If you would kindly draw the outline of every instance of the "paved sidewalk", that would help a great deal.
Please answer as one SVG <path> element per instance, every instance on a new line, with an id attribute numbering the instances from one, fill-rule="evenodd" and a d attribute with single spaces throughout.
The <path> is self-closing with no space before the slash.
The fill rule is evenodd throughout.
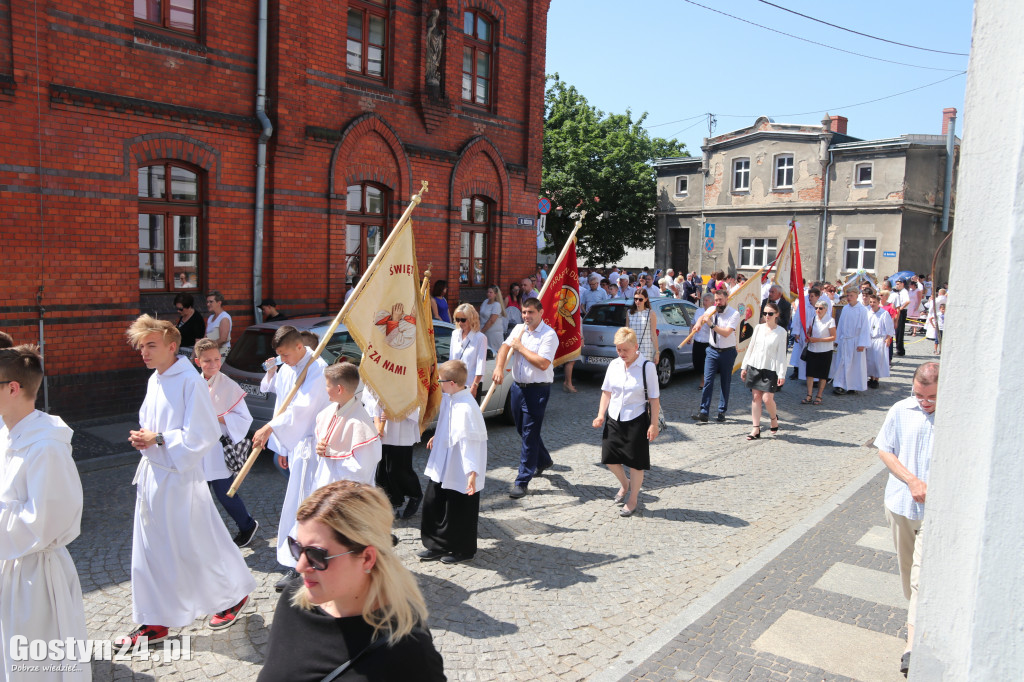
<path id="1" fill-rule="evenodd" d="M 637 669 L 687 625 L 663 635 L 689 609 L 708 610 L 707 596 L 728 597 L 721 586 L 741 575 L 771 544 L 787 539 L 818 508 L 878 466 L 877 454 L 864 445 L 874 437 L 890 404 L 907 395 L 912 370 L 930 354 L 930 344 L 913 344 L 882 388 L 854 396 L 827 396 L 823 406 L 800 405 L 804 387 L 789 385 L 778 396 L 782 427 L 778 435 L 749 443 L 749 393 L 734 376 L 728 422 L 695 424 L 689 418 L 699 400 L 696 374 L 677 376 L 661 396 L 670 426 L 652 447 L 652 465 L 641 494 L 642 511 L 622 520 L 612 502 L 614 478 L 600 463 L 600 434 L 589 426 L 598 406 L 600 377 L 576 374 L 579 394 L 565 394 L 556 382 L 542 433 L 557 465 L 530 486 L 530 494 L 522 500 L 510 500 L 506 493 L 515 476 L 520 442 L 513 428 L 490 420 L 488 481 L 481 504 L 480 550 L 472 562 L 453 566 L 417 562 L 419 517 L 396 523 L 400 555 L 417 577 L 430 606 L 430 626 L 450 680 L 597 680 L 610 672 L 656 674 L 669 664 Z M 136 454 L 123 444 L 131 417 L 113 417 L 78 426 L 92 455 L 80 462 L 86 501 L 81 537 L 69 546 L 82 579 L 91 637 L 112 638 L 131 629 L 130 560 Z M 259 671 L 277 598 L 272 585 L 280 577 L 272 549 L 286 480 L 264 458 L 240 491 L 261 526 L 255 542 L 242 553 L 258 581 L 254 608 L 237 626 L 214 633 L 201 621 L 171 633 L 191 640 L 191 660 L 95 662 L 94 679 L 181 680 L 200 679 L 253 680 Z M 744 632 L 753 642 L 779 621 L 791 628 L 807 624 L 780 617 L 790 608 L 768 604 Z M 771 649 L 776 671 L 804 670 L 794 653 Z M 775 582 L 794 580 L 828 568 L 817 564 L 799 575 L 782 569 Z M 881 632 L 895 638 L 902 616 L 888 615 Z M 414 467 L 422 472 L 427 452 L 419 445 L 414 452 Z M 672 673 L 705 674 L 699 660 Z M 892 572 L 891 562 L 864 563 L 847 563 Z M 879 501 L 873 525 L 884 525 Z M 782 600 L 785 590 L 765 594 Z"/>

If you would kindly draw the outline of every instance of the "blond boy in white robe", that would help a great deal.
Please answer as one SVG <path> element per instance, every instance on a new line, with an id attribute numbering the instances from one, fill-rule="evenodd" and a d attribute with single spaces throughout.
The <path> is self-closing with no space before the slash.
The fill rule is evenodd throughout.
<path id="1" fill-rule="evenodd" d="M 879 295 L 873 293 L 867 296 L 867 300 L 870 307 L 869 317 L 871 345 L 866 352 L 866 365 L 869 388 L 879 388 L 879 378 L 886 378 L 890 377 L 889 349 L 895 334 L 893 319 L 889 312 L 881 307 Z"/>
<path id="2" fill-rule="evenodd" d="M 82 592 L 76 569 L 66 546 L 79 535 L 83 503 L 82 485 L 71 452 L 72 430 L 59 418 L 35 410 L 35 398 L 43 376 L 41 359 L 35 346 L 17 346 L 0 350 L 0 530 L 0 662 L 3 666 L 2 679 L 13 681 L 86 681 L 92 679 L 89 660 L 77 661 L 77 654 L 66 649 L 66 657 L 48 662 L 67 669 L 63 671 L 45 671 L 46 662 L 15 660 L 10 646 L 19 646 L 13 637 L 50 642 L 72 639 L 84 641 L 87 635 Z M 37 668 L 33 671 L 19 671 L 18 665 L 28 668 L 26 662 Z"/>
<path id="3" fill-rule="evenodd" d="M 351 363 L 346 362 L 330 366 L 324 372 L 326 391 L 332 403 L 317 416 L 316 425 L 317 455 L 316 488 L 342 479 L 373 485 L 377 466 L 382 457 L 382 445 L 373 421 L 361 403 L 355 397 L 359 382 L 358 367 Z"/>

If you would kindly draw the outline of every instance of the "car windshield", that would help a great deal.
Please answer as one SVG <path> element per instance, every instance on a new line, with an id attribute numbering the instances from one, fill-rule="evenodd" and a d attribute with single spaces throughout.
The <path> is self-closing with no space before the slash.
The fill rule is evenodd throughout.
<path id="1" fill-rule="evenodd" d="M 328 365 L 332 364 L 337 360 L 339 356 L 345 356 L 347 360 L 357 365 L 361 363 L 362 353 L 358 345 L 347 331 L 336 330 L 322 352 L 322 357 Z"/>
<path id="2" fill-rule="evenodd" d="M 686 309 L 682 303 L 673 303 L 661 306 L 660 311 L 662 319 L 667 323 L 674 326 L 689 326 L 690 324 Z"/>
<path id="3" fill-rule="evenodd" d="M 584 324 L 600 326 L 607 326 L 619 328 L 627 325 L 626 313 L 627 309 L 625 305 L 595 305 L 588 312 L 583 321 Z"/>
<path id="4" fill-rule="evenodd" d="M 265 360 L 276 355 L 271 346 L 274 330 L 270 329 L 255 330 L 249 329 L 242 334 L 238 341 L 233 344 L 230 352 L 226 359 L 228 365 L 242 371 L 252 373 L 264 373 L 262 365 Z"/>

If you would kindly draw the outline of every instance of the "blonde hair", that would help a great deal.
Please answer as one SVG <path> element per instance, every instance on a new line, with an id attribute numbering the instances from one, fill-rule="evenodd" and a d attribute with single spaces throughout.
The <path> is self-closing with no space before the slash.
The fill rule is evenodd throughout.
<path id="1" fill-rule="evenodd" d="M 173 343 L 180 348 L 181 335 L 178 329 L 171 322 L 154 318 L 145 313 L 134 321 L 126 332 L 129 344 L 135 349 L 139 349 L 145 337 L 154 333 L 160 333 L 165 343 Z"/>
<path id="2" fill-rule="evenodd" d="M 460 385 L 464 385 L 468 376 L 468 369 L 464 361 L 458 360 L 450 360 L 438 366 L 438 376 L 444 375 L 448 380 L 452 380 Z"/>
<path id="3" fill-rule="evenodd" d="M 198 359 L 201 354 L 209 350 L 217 350 L 219 354 L 219 347 L 217 343 L 211 339 L 207 338 L 197 339 L 194 348 L 194 357 Z"/>
<path id="4" fill-rule="evenodd" d="M 629 327 L 622 327 L 616 331 L 613 340 L 615 345 L 630 344 L 636 346 L 638 345 L 638 340 L 635 331 Z"/>
<path id="5" fill-rule="evenodd" d="M 401 562 L 394 550 L 391 535 L 393 515 L 390 503 L 381 491 L 373 486 L 351 481 L 338 481 L 319 488 L 302 503 L 297 512 L 298 522 L 317 521 L 331 528 L 337 541 L 348 549 L 362 551 L 371 546 L 376 549 L 377 558 L 369 574 L 369 588 L 362 614 L 363 619 L 372 626 L 374 640 L 382 633 L 388 637 L 390 646 L 410 633 L 415 626 L 425 624 L 428 616 L 426 604 L 413 575 Z M 290 600 L 293 606 L 309 610 L 313 605 L 307 588 L 301 587 Z"/>
<path id="6" fill-rule="evenodd" d="M 460 313 L 464 314 L 469 322 L 470 331 L 480 331 L 480 319 L 479 314 L 475 307 L 468 303 L 462 303 L 455 309 L 453 318 Z"/>
<path id="7" fill-rule="evenodd" d="M 495 301 L 499 306 L 500 311 L 499 316 L 503 318 L 506 317 L 505 310 L 505 306 L 503 302 L 503 296 L 502 292 L 498 286 L 494 285 L 490 285 L 487 290 L 495 292 Z"/>

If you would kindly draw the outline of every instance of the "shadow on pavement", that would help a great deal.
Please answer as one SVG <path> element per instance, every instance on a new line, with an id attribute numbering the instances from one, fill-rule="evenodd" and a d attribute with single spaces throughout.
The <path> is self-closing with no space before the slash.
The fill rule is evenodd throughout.
<path id="1" fill-rule="evenodd" d="M 465 603 L 471 593 L 460 585 L 445 579 L 432 575 L 416 573 L 419 584 L 427 602 L 430 615 L 430 624 L 472 639 L 483 639 L 516 633 L 520 629 L 516 624 L 501 621 Z"/>

